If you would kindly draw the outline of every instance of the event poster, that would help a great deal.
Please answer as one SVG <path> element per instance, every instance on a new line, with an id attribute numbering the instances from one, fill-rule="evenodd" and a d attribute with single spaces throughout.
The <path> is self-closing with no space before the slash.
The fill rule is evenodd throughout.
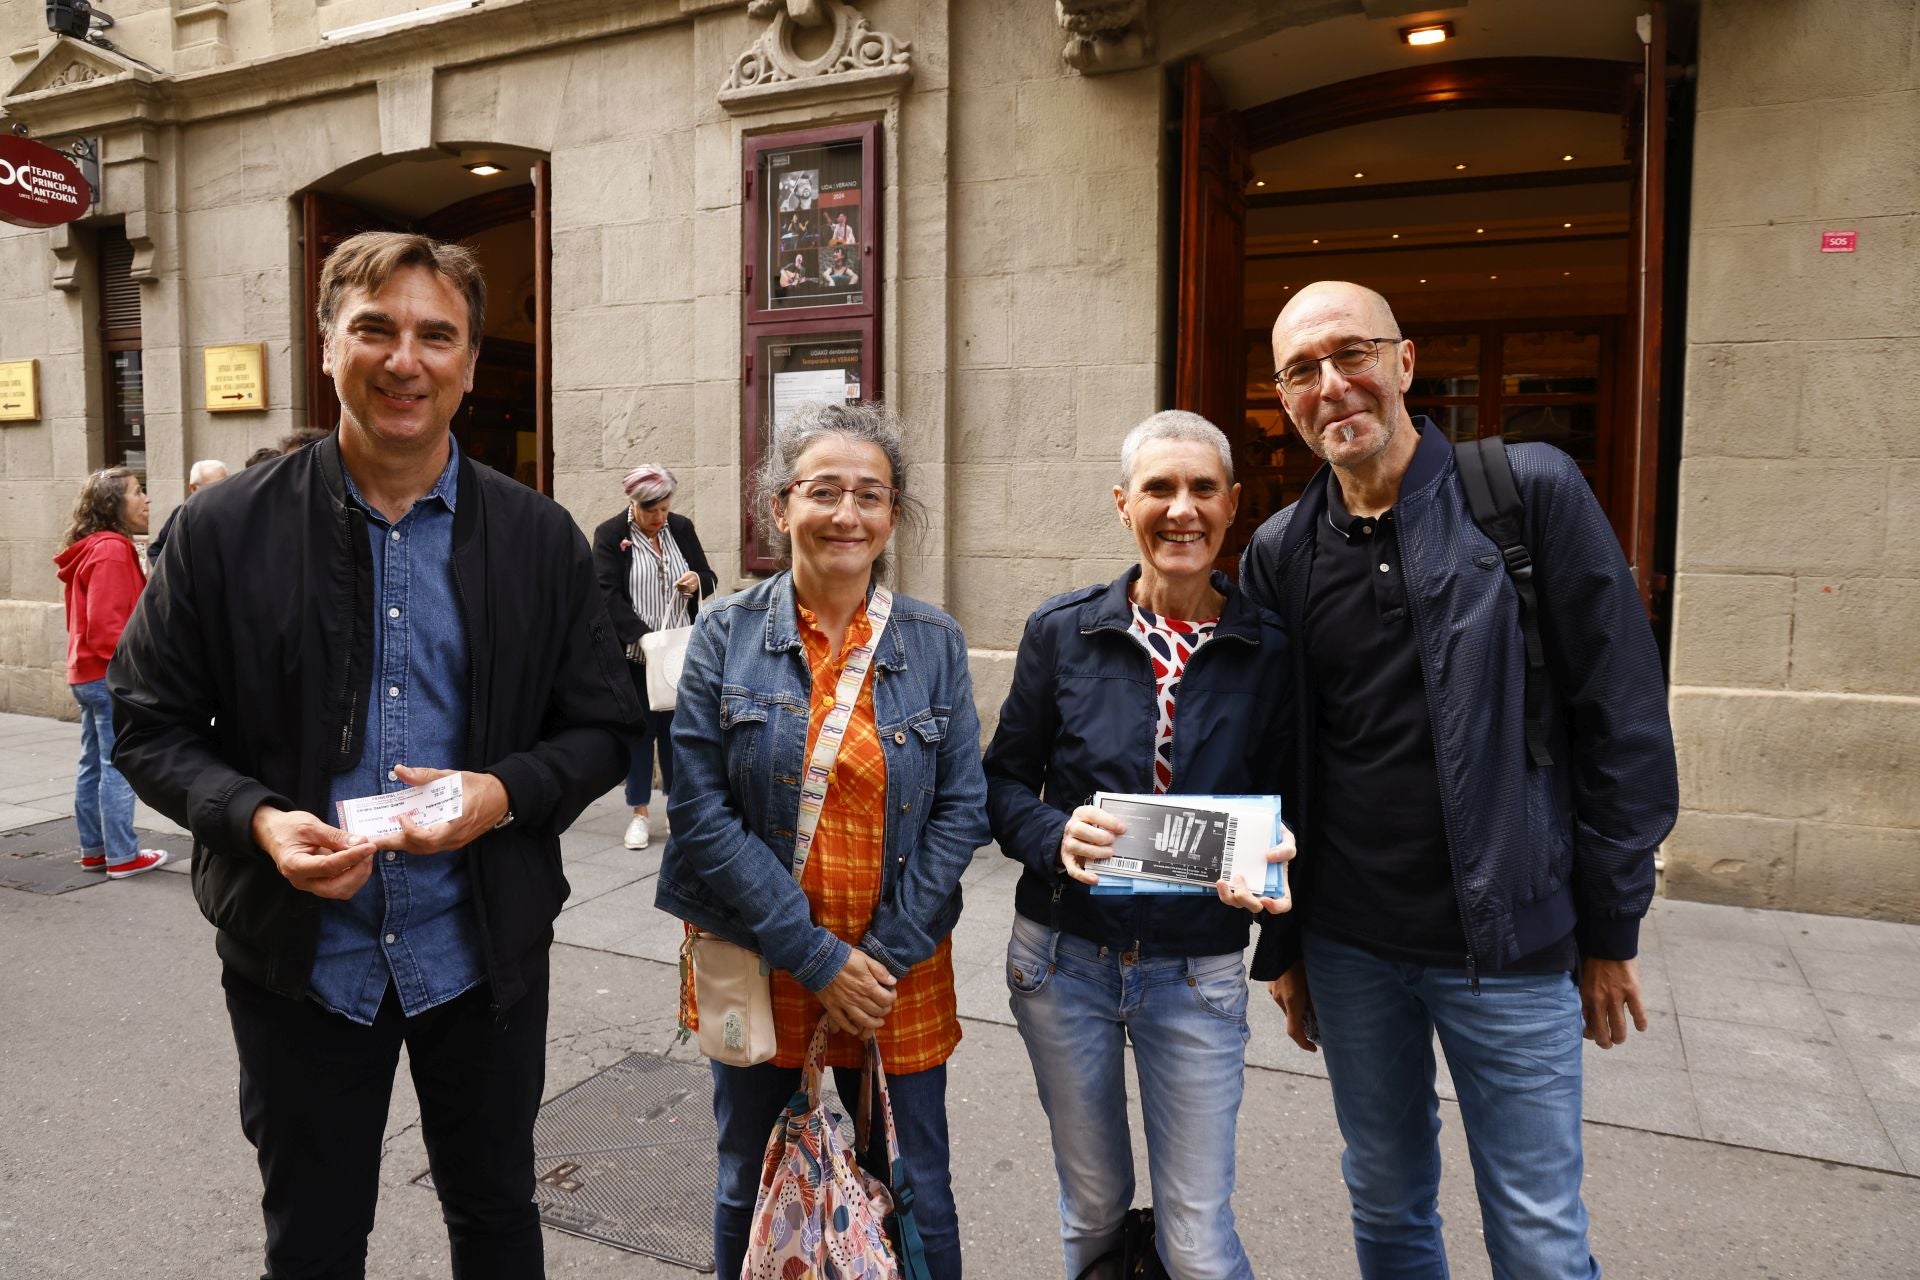
<path id="1" fill-rule="evenodd" d="M 866 297 L 862 278 L 867 269 L 863 142 L 857 138 L 764 151 L 761 155 L 762 224 L 767 235 L 764 306 L 771 311 L 860 304 Z"/>
<path id="2" fill-rule="evenodd" d="M 863 399 L 863 343 L 857 332 L 815 336 L 762 339 L 758 364 L 761 371 L 761 448 L 767 448 L 773 432 L 786 424 L 798 408 L 810 403 L 853 403 Z M 759 550 L 771 557 L 771 545 L 763 545 Z M 756 522 L 756 528 L 764 528 L 766 522 Z"/>

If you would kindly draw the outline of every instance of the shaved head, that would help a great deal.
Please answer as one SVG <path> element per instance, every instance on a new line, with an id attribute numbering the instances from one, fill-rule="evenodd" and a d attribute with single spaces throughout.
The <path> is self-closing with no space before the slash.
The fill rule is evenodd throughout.
<path id="1" fill-rule="evenodd" d="M 1383 337 L 1398 337 L 1401 331 L 1386 298 L 1376 290 L 1351 282 L 1326 280 L 1309 284 L 1293 295 L 1276 318 L 1273 329 L 1273 339 L 1277 361 L 1281 356 L 1283 334 L 1291 331 L 1305 317 L 1331 310 L 1339 310 L 1357 320 L 1362 320 L 1370 331 L 1366 336 Z"/>

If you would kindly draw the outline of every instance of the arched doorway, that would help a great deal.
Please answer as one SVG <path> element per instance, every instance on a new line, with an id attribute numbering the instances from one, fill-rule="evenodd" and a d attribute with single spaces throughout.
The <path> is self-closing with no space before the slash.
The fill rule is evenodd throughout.
<path id="1" fill-rule="evenodd" d="M 549 167 L 544 156 L 511 148 L 463 148 L 456 154 L 372 164 L 340 172 L 301 195 L 306 309 L 309 424 L 327 430 L 336 425 L 340 408 L 330 379 L 321 368 L 321 343 L 314 311 L 320 270 L 329 252 L 348 236 L 367 229 L 405 229 L 464 244 L 478 255 L 488 282 L 488 307 L 474 389 L 463 401 L 454 422 L 455 438 L 468 455 L 548 494 L 552 492 L 550 300 Z"/>
<path id="2" fill-rule="evenodd" d="M 1182 68 L 1179 317 L 1173 361 L 1175 403 L 1206 413 L 1233 435 L 1247 493 L 1231 556 L 1266 516 L 1295 497 L 1318 463 L 1291 430 L 1272 384 L 1267 328 L 1291 291 L 1317 278 L 1353 279 L 1387 295 L 1418 352 L 1409 408 L 1431 416 L 1456 439 L 1492 434 L 1552 441 L 1576 457 L 1605 506 L 1651 605 L 1661 603 L 1670 556 L 1671 508 L 1658 502 L 1674 448 L 1661 427 L 1679 401 L 1661 393 L 1672 372 L 1662 315 L 1678 305 L 1668 286 L 1673 263 L 1666 237 L 1667 75 L 1645 72 L 1667 64 L 1661 15 L 1636 32 L 1634 5 L 1599 5 L 1617 10 L 1579 41 L 1549 42 L 1521 25 L 1536 15 L 1495 1 L 1475 44 L 1504 56 L 1418 62 L 1262 97 L 1274 68 L 1302 53 L 1296 32 L 1193 61 Z M 1378 67 L 1398 52 L 1345 48 L 1328 35 L 1319 66 Z M 1605 56 L 1533 56 L 1522 49 L 1572 44 Z M 1349 45 L 1381 35 L 1365 29 L 1342 37 Z"/>

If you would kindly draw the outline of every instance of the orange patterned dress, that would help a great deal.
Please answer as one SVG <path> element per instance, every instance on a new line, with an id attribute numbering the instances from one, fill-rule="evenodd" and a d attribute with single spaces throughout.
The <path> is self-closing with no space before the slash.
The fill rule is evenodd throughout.
<path id="1" fill-rule="evenodd" d="M 885 849 L 886 762 L 877 734 L 873 698 L 874 675 L 869 675 L 848 725 L 801 882 L 814 922 L 854 946 L 865 934 L 880 897 Z M 933 955 L 899 980 L 894 1007 L 877 1035 L 886 1071 L 901 1074 L 928 1069 L 946 1061 L 960 1041 L 950 937 L 942 940 Z M 853 619 L 840 656 L 831 656 L 831 642 L 808 609 L 797 607 L 812 683 L 807 759 L 811 754 L 849 654 L 872 636 L 864 611 Z M 773 1062 L 785 1067 L 800 1067 L 824 1010 L 818 999 L 784 971 L 776 971 L 770 980 L 778 1047 Z M 866 1061 L 861 1043 L 837 1031 L 831 1035 L 826 1065 L 859 1069 Z"/>

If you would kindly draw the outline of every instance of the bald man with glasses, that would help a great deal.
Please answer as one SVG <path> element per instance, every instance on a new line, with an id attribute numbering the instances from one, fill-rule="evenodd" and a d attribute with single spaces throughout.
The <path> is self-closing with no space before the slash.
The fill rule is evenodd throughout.
<path id="1" fill-rule="evenodd" d="M 1448 1274 L 1440 1223 L 1436 1033 L 1458 1094 L 1494 1274 L 1563 1280 L 1597 1277 L 1581 1190 L 1581 1036 L 1609 1049 L 1646 1026 L 1634 956 L 1654 884 L 1653 854 L 1676 818 L 1677 784 L 1663 669 L 1638 591 L 1608 522 L 1573 459 L 1544 443 L 1506 446 L 1522 504 L 1549 676 L 1544 726 L 1527 724 L 1527 651 L 1517 589 L 1494 542 L 1475 524 L 1448 438 L 1405 409 L 1416 355 L 1381 294 L 1351 283 L 1321 281 L 1298 292 L 1274 323 L 1275 382 L 1300 437 L 1326 462 L 1296 502 L 1264 523 L 1242 559 L 1243 589 L 1285 620 L 1299 722 L 1286 796 L 1301 848 L 1293 870 L 1296 912 L 1262 932 L 1251 975 L 1266 981 L 1301 1049 L 1324 1052 L 1340 1125 L 1360 1273 L 1367 1280 L 1441 1280 Z"/>

